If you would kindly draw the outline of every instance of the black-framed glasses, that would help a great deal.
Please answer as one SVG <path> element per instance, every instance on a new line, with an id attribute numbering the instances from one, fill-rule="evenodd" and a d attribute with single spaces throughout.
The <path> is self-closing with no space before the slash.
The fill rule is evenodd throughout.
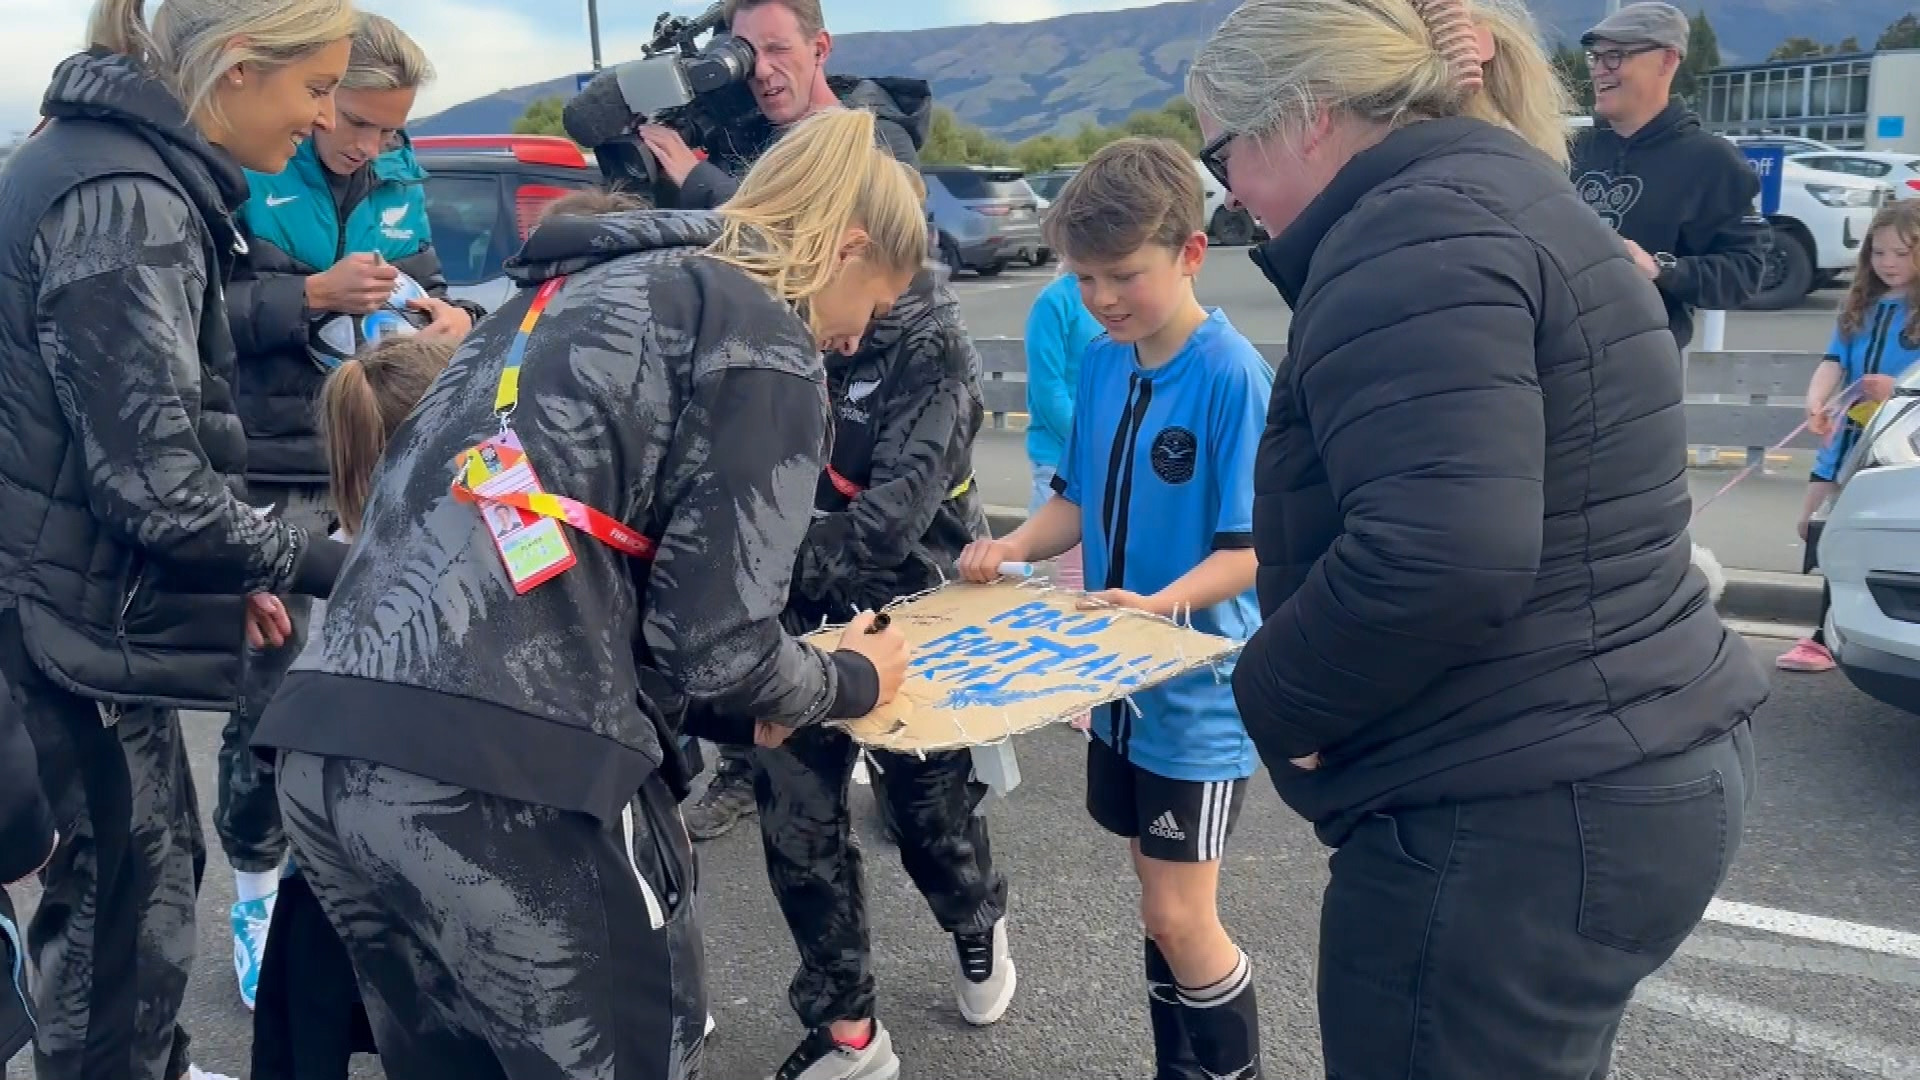
<path id="1" fill-rule="evenodd" d="M 1617 72 L 1627 60 L 1635 56 L 1663 50 L 1663 46 L 1641 46 L 1627 49 L 1609 49 L 1597 52 L 1588 49 L 1585 55 L 1589 70 L 1600 70 L 1609 73 Z"/>
<path id="2" fill-rule="evenodd" d="M 1227 167 L 1224 152 L 1236 136 L 1228 132 L 1222 132 L 1203 146 L 1197 156 L 1210 175 L 1219 182 L 1223 189 L 1230 190 Z"/>

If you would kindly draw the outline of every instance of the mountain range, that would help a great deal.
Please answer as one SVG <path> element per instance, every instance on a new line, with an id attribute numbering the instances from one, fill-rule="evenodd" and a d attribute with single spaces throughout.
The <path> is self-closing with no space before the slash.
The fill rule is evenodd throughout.
<path id="1" fill-rule="evenodd" d="M 951 108 L 962 120 L 1008 140 L 1115 123 L 1137 110 L 1157 108 L 1181 92 L 1185 72 L 1198 45 L 1237 6 L 1238 0 L 1183 0 L 1149 7 L 1063 16 L 1030 23 L 982 25 L 836 35 L 828 68 L 835 73 L 920 77 L 932 83 L 937 102 Z M 1724 63 L 1760 61 L 1783 40 L 1798 35 L 1832 43 L 1852 36 L 1870 45 L 1883 29 L 1913 8 L 1914 0 L 1678 0 L 1689 11 L 1704 9 L 1716 29 Z M 573 76 L 506 90 L 447 109 L 412 126 L 417 134 L 479 134 L 506 132 L 529 104 L 542 98 L 572 95 L 575 83 Z M 1537 0 L 1532 6 L 1549 42 L 1571 42 L 1606 13 L 1604 0 Z"/>

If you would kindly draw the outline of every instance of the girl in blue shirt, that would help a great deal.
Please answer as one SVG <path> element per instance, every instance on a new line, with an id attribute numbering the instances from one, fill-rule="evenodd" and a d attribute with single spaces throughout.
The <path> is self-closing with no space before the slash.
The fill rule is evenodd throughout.
<path id="1" fill-rule="evenodd" d="M 1836 494 L 1839 470 L 1854 449 L 1871 412 L 1890 397 L 1897 381 L 1920 356 L 1920 322 L 1911 317 L 1920 303 L 1920 202 L 1900 201 L 1886 205 L 1875 215 L 1833 337 L 1807 391 L 1808 429 L 1826 441 L 1816 459 L 1798 527 L 1800 538 L 1806 542 L 1811 515 Z M 1831 595 L 1823 585 L 1821 611 L 1815 631 L 1777 659 L 1777 667 L 1785 671 L 1816 672 L 1831 670 L 1836 664 L 1824 640 L 1824 624 Z M 1838 416 L 1828 412 L 1828 402 L 1858 382 L 1861 401 Z M 1807 569 L 1812 570 L 1815 552 L 1807 552 Z"/>

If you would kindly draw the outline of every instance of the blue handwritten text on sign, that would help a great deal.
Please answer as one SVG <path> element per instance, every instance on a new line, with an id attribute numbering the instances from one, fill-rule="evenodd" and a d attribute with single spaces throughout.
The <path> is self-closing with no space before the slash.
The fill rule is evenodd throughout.
<path id="1" fill-rule="evenodd" d="M 1063 694 L 1093 694 L 1136 687 L 1181 664 L 1181 659 L 1119 653 L 1092 638 L 1115 624 L 1115 615 L 1064 611 L 1038 600 L 1003 612 L 988 621 L 994 632 L 979 626 L 961 627 L 918 648 L 908 673 L 932 681 L 949 692 L 934 708 L 994 707 Z M 1014 689 L 1015 680 L 1048 679 L 1043 685 Z"/>

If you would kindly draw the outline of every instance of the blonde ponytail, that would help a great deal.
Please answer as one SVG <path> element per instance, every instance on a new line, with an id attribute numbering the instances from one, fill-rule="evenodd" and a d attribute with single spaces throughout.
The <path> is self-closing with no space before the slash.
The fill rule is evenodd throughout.
<path id="1" fill-rule="evenodd" d="M 802 304 L 831 282 L 842 237 L 851 226 L 865 230 L 869 243 L 865 258 L 892 272 L 916 272 L 927 259 L 927 228 L 923 210 L 925 188 L 917 173 L 897 161 L 876 142 L 876 117 L 864 109 L 835 108 L 814 114 L 799 123 L 758 160 L 742 182 L 735 196 L 719 208 L 724 230 L 707 253 L 757 279 L 780 298 Z"/>
<path id="2" fill-rule="evenodd" d="M 359 535 L 371 491 L 373 474 L 392 437 L 450 361 L 457 347 L 449 341 L 408 336 L 387 338 L 353 356 L 333 371 L 323 383 L 317 402 L 317 424 L 328 462 L 330 487 L 336 515 L 347 534 Z"/>
<path id="3" fill-rule="evenodd" d="M 89 21 L 87 33 L 90 46 L 98 47 L 145 62 L 155 49 L 144 18 L 144 0 L 97 0 Z"/>
<path id="4" fill-rule="evenodd" d="M 1535 19 L 1524 5 L 1511 0 L 1473 0 L 1473 21 L 1492 35 L 1495 53 L 1484 67 L 1484 88 L 1465 103 L 1465 113 L 1511 129 L 1562 167 L 1569 164 L 1571 133 L 1568 118 L 1575 110 L 1575 99 L 1543 47 Z"/>

